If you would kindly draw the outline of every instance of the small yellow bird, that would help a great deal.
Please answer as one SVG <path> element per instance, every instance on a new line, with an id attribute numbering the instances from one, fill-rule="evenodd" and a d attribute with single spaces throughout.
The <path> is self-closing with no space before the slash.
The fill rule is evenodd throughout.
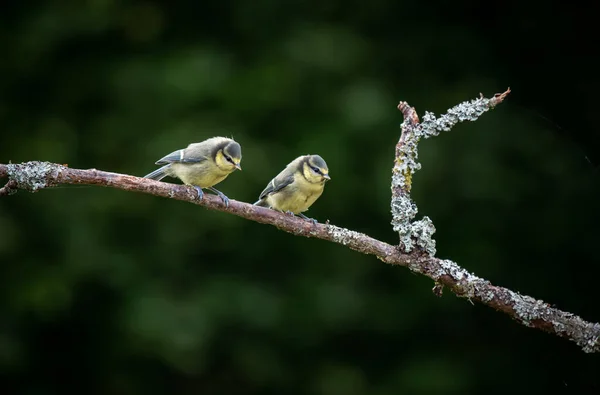
<path id="1" fill-rule="evenodd" d="M 189 144 L 187 148 L 175 151 L 158 160 L 156 165 L 165 165 L 143 177 L 159 181 L 167 176 L 179 178 L 186 185 L 194 186 L 198 193 L 198 199 L 202 199 L 204 194 L 201 188 L 206 188 L 217 194 L 228 208 L 229 200 L 224 194 L 213 187 L 222 181 L 231 173 L 236 170 L 242 170 L 240 164 L 242 157 L 240 145 L 232 139 L 221 137 L 213 137 L 201 142 Z"/>
<path id="2" fill-rule="evenodd" d="M 328 165 L 320 155 L 304 155 L 297 158 L 287 165 L 285 169 L 272 179 L 260 195 L 258 201 L 254 205 L 266 207 L 293 215 L 298 215 L 304 219 L 311 220 L 316 224 L 317 221 L 306 216 L 302 213 L 307 210 L 321 195 L 324 189 L 325 183 L 330 180 Z"/>

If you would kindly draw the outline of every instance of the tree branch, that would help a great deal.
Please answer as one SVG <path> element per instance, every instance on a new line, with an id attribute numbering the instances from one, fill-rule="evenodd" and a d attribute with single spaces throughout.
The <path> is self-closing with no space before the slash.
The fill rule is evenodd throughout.
<path id="1" fill-rule="evenodd" d="M 502 102 L 510 92 L 510 87 L 503 93 L 497 94 L 491 99 L 485 99 L 481 93 L 480 98 L 468 102 L 464 102 L 448 110 L 448 113 L 437 118 L 430 112 L 425 113 L 424 122 L 420 123 L 415 108 L 409 106 L 407 102 L 400 102 L 398 106 L 404 117 L 404 121 L 401 126 L 402 132 L 399 141 L 396 146 L 394 166 L 392 172 L 392 194 L 391 205 L 393 230 L 399 232 L 401 246 L 406 253 L 412 251 L 415 245 L 432 256 L 436 255 L 435 242 L 432 238 L 435 228 L 429 217 L 425 216 L 421 220 L 412 222 L 418 211 L 417 207 L 410 197 L 413 174 L 420 169 L 421 165 L 418 161 L 418 144 L 421 138 L 428 138 L 436 136 L 442 131 L 448 131 L 459 122 L 476 120 L 484 113 Z"/>
<path id="2" fill-rule="evenodd" d="M 14 180 L 10 180 L 1 188 L 0 189 L 0 196 L 10 195 L 16 193 L 17 191 L 16 186 L 17 188 L 17 184 Z"/>
<path id="3" fill-rule="evenodd" d="M 600 352 L 600 324 L 588 322 L 573 314 L 559 310 L 542 301 L 495 285 L 470 273 L 453 262 L 433 257 L 431 239 L 433 225 L 430 220 L 409 224 L 416 213 L 416 207 L 409 197 L 412 176 L 421 166 L 416 162 L 417 154 L 416 146 L 420 137 L 430 137 L 462 120 L 474 120 L 484 112 L 501 102 L 509 91 L 490 99 L 480 99 L 459 105 L 437 120 L 427 112 L 421 125 L 414 109 L 402 102 L 399 107 L 405 116 L 402 135 L 397 146 L 392 185 L 393 194 L 392 207 L 394 227 L 410 224 L 410 232 L 401 237 L 401 245 L 393 246 L 358 232 L 328 224 L 318 224 L 247 203 L 231 200 L 228 209 L 217 196 L 205 194 L 203 200 L 198 200 L 196 189 L 183 185 L 171 184 L 132 176 L 96 170 L 73 169 L 62 165 L 45 162 L 29 162 L 18 164 L 0 164 L 0 178 L 9 177 L 8 185 L 0 190 L 0 195 L 19 189 L 35 192 L 40 189 L 66 184 L 104 186 L 134 192 L 139 192 L 197 204 L 213 210 L 227 212 L 252 221 L 272 225 L 284 231 L 295 235 L 320 239 L 343 245 L 364 254 L 373 255 L 385 263 L 406 267 L 413 272 L 427 276 L 435 282 L 434 293 L 440 297 L 444 286 L 460 297 L 486 305 L 504 313 L 523 325 L 541 330 L 573 341 L 587 353 Z M 419 247 L 410 250 L 406 247 L 414 243 Z M 401 212 L 402 208 L 409 209 L 409 214 Z"/>

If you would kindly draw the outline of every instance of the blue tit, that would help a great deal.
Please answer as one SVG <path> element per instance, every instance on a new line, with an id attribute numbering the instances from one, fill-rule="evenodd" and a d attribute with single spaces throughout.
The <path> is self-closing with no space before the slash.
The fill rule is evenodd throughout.
<path id="1" fill-rule="evenodd" d="M 293 215 L 298 215 L 305 219 L 311 220 L 316 223 L 316 220 L 307 217 L 303 214 L 321 195 L 324 189 L 325 183 L 330 180 L 328 166 L 322 157 L 318 155 L 304 155 L 297 158 L 287 165 L 285 169 L 272 179 L 260 195 L 258 200 L 254 205 L 266 207 Z"/>
<path id="2" fill-rule="evenodd" d="M 231 139 L 222 137 L 213 137 L 201 142 L 189 144 L 187 148 L 175 151 L 158 160 L 155 164 L 164 166 L 143 177 L 159 181 L 168 176 L 178 178 L 186 185 L 194 186 L 198 193 L 198 200 L 203 198 L 203 188 L 209 189 L 220 197 L 228 208 L 229 200 L 224 194 L 213 187 L 225 179 L 231 173 L 236 170 L 241 170 L 240 164 L 242 157 L 240 144 Z"/>

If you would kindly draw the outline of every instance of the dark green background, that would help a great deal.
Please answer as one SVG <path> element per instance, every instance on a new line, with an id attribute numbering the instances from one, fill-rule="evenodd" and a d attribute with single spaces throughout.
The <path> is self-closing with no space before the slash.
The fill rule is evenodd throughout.
<path id="1" fill-rule="evenodd" d="M 599 60 L 594 13 L 575 4 L 556 6 L 543 2 L 505 2 L 329 1 L 141 2 L 99 1 L 3 2 L 0 29 L 0 163 L 42 160 L 137 175 L 151 172 L 157 159 L 174 150 L 215 135 L 232 136 L 243 145 L 243 172 L 232 175 L 218 187 L 231 198 L 252 202 L 273 176 L 299 154 L 318 153 L 327 160 L 333 179 L 309 214 L 396 244 L 390 224 L 390 174 L 402 115 L 395 109 L 399 100 L 438 114 L 459 102 L 513 88 L 507 102 L 474 123 L 461 125 L 419 146 L 423 169 L 415 175 L 413 197 L 437 227 L 438 256 L 448 258 L 490 281 L 545 300 L 594 322 L 600 321 L 597 286 L 600 273 L 597 247 L 600 191 L 597 107 Z M 518 325 L 502 314 L 446 293 L 437 299 L 428 279 L 330 243 L 298 237 L 230 215 L 171 200 L 110 189 L 66 187 L 32 194 L 23 192 L 0 199 L 0 369 L 3 387 L 27 395 L 61 394 L 71 390 L 84 394 L 275 394 L 374 395 L 432 393 L 599 393 L 600 355 L 585 355 L 574 343 Z"/>

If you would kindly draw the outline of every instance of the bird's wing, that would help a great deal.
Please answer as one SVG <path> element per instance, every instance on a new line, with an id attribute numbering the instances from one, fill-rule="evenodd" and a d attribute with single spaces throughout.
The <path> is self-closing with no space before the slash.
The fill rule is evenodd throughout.
<path id="1" fill-rule="evenodd" d="M 157 161 L 155 164 L 160 165 L 170 163 L 199 163 L 204 161 L 208 159 L 206 156 L 202 156 L 186 157 L 185 153 L 185 149 L 180 149 L 169 154 Z"/>
<path id="2" fill-rule="evenodd" d="M 291 175 L 286 176 L 282 173 L 277 176 L 271 180 L 267 186 L 259 196 L 259 200 L 264 198 L 271 194 L 273 194 L 281 190 L 287 186 L 294 182 L 294 174 L 289 174 Z"/>

